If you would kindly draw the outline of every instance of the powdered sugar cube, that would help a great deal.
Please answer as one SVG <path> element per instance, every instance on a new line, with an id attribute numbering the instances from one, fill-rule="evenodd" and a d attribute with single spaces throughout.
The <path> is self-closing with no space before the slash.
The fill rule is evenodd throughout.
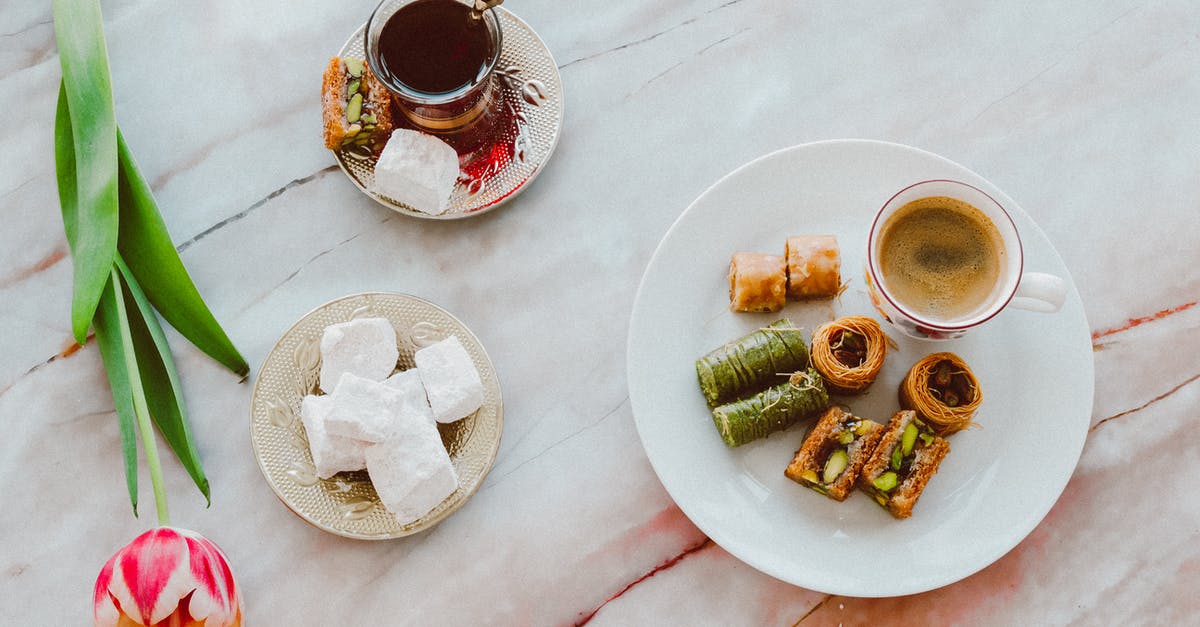
<path id="1" fill-rule="evenodd" d="M 346 372 L 340 379 L 332 396 L 332 405 L 325 422 L 327 431 L 332 434 L 372 442 L 381 442 L 393 432 L 404 401 L 403 395 L 399 390 L 385 385 L 381 382 L 363 378 Z"/>
<path id="2" fill-rule="evenodd" d="M 398 422 L 396 431 L 384 442 L 369 446 L 365 453 L 367 467 L 372 483 L 384 506 L 393 513 L 401 524 L 408 524 L 422 517 L 457 490 L 458 478 L 448 454 L 443 444 L 435 423 L 427 417 L 411 411 L 405 411 Z"/>
<path id="3" fill-rule="evenodd" d="M 368 443 L 362 441 L 329 434 L 324 423 L 332 406 L 332 398 L 328 396 L 320 396 L 308 395 L 301 402 L 301 418 L 306 430 L 308 442 L 317 474 L 321 479 L 326 479 L 339 472 L 363 470 L 366 466 L 365 453 Z"/>
<path id="4" fill-rule="evenodd" d="M 437 137 L 411 130 L 400 129 L 393 132 L 380 155 L 374 169 L 373 191 L 422 212 L 433 215 L 445 211 L 459 175 L 458 153 L 452 147 Z"/>
<path id="5" fill-rule="evenodd" d="M 435 419 L 444 423 L 453 422 L 474 413 L 483 403 L 483 390 L 480 376 L 471 358 L 457 336 L 450 336 L 441 341 L 416 351 L 414 359 Z"/>
<path id="6" fill-rule="evenodd" d="M 388 320 L 383 318 L 364 318 L 331 325 L 324 330 L 320 344 L 321 359 L 320 388 L 327 393 L 333 393 L 343 373 L 349 373 L 378 382 L 387 378 L 395 368 L 399 356 L 394 328 Z"/>

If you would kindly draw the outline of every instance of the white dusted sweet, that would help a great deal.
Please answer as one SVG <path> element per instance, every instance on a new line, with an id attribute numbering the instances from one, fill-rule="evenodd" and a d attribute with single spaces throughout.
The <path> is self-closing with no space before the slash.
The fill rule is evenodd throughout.
<path id="1" fill-rule="evenodd" d="M 362 318 L 332 325 L 325 328 L 320 344 L 321 359 L 320 388 L 328 394 L 333 392 L 343 374 L 348 373 L 377 382 L 385 380 L 395 368 L 399 356 L 394 328 L 389 321 L 383 318 Z"/>
<path id="2" fill-rule="evenodd" d="M 406 407 L 397 420 L 396 429 L 388 439 L 383 442 L 369 446 L 365 451 L 366 465 L 373 485 L 383 505 L 394 514 L 401 524 L 408 524 L 422 517 L 455 491 L 458 486 L 458 478 L 435 424 L 429 417 Z"/>
<path id="3" fill-rule="evenodd" d="M 395 374 L 384 381 L 384 385 L 397 390 L 403 395 L 403 409 L 425 417 L 431 421 L 434 419 L 418 369 L 413 368 Z"/>
<path id="4" fill-rule="evenodd" d="M 414 359 L 435 419 L 443 423 L 453 422 L 474 413 L 483 403 L 483 390 L 480 376 L 470 356 L 456 336 L 450 336 L 441 341 L 416 351 Z"/>
<path id="5" fill-rule="evenodd" d="M 402 392 L 381 383 L 346 373 L 340 379 L 332 396 L 332 405 L 325 421 L 327 430 L 330 434 L 372 442 L 381 442 L 389 436 L 394 428 L 404 402 Z"/>
<path id="6" fill-rule="evenodd" d="M 374 170 L 373 191 L 421 212 L 434 215 L 445 211 L 459 175 L 459 164 L 457 152 L 448 144 L 434 136 L 411 130 L 400 129 L 393 132 L 377 161 Z"/>
<path id="7" fill-rule="evenodd" d="M 301 402 L 301 418 L 306 430 L 308 442 L 317 474 L 321 479 L 326 479 L 339 472 L 361 470 L 366 467 L 365 451 L 369 443 L 362 441 L 329 434 L 326 428 L 325 421 L 332 406 L 332 398 L 328 396 L 320 396 L 308 395 Z"/>

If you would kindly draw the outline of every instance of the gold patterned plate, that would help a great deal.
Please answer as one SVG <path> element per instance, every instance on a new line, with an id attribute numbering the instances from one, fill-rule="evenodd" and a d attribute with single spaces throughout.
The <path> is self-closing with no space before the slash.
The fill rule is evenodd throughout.
<path id="1" fill-rule="evenodd" d="M 250 433 L 254 454 L 267 481 L 281 501 L 298 516 L 317 527 L 343 537 L 376 540 L 403 537 L 431 528 L 459 509 L 476 492 L 493 465 L 501 439 L 503 418 L 501 391 L 495 369 L 479 340 L 454 316 L 428 301 L 399 293 L 366 293 L 342 297 L 315 308 L 287 330 L 265 359 L 257 377 L 252 395 Z M 338 473 L 326 481 L 317 477 L 299 410 L 304 395 L 319 393 L 320 339 L 326 326 L 363 317 L 381 317 L 391 321 L 396 331 L 399 353 L 398 370 L 412 368 L 414 351 L 451 335 L 457 336 L 472 358 L 484 385 L 484 403 L 478 411 L 465 419 L 437 426 L 460 481 L 458 489 L 423 517 L 405 526 L 383 507 L 366 471 Z"/>
<path id="2" fill-rule="evenodd" d="M 552 54 L 534 30 L 517 16 L 501 6 L 494 9 L 502 33 L 502 46 L 494 77 L 502 95 L 502 103 L 495 139 L 484 151 L 489 157 L 469 164 L 461 170 L 446 211 L 436 215 L 426 214 L 373 191 L 376 156 L 350 148 L 334 151 L 337 161 L 342 170 L 361 191 L 379 203 L 402 214 L 425 219 L 448 220 L 472 217 L 496 209 L 523 191 L 543 169 L 556 147 L 563 124 L 563 101 L 561 77 Z M 338 56 L 364 58 L 364 23 L 346 42 L 339 51 Z"/>

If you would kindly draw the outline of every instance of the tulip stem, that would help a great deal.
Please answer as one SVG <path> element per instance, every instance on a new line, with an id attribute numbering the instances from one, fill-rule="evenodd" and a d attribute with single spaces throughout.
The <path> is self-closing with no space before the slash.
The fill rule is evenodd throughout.
<path id="1" fill-rule="evenodd" d="M 149 411 L 146 400 L 129 325 L 129 321 L 124 292 L 120 276 L 115 267 L 110 272 L 110 280 L 113 286 L 115 297 L 115 307 L 119 321 L 118 325 L 132 396 L 132 402 L 137 421 L 138 429 L 142 439 L 155 500 L 159 526 L 169 526 L 169 517 L 161 467 Z"/>

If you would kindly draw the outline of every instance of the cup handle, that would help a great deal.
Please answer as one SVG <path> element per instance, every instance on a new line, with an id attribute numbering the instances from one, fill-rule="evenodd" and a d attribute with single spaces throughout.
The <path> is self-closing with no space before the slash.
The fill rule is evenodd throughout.
<path id="1" fill-rule="evenodd" d="M 1066 286 L 1063 279 L 1054 275 L 1037 272 L 1029 272 L 1022 275 L 1016 292 L 1009 305 L 1015 308 L 1036 312 L 1051 313 L 1059 311 L 1065 302 L 1066 294 Z"/>

